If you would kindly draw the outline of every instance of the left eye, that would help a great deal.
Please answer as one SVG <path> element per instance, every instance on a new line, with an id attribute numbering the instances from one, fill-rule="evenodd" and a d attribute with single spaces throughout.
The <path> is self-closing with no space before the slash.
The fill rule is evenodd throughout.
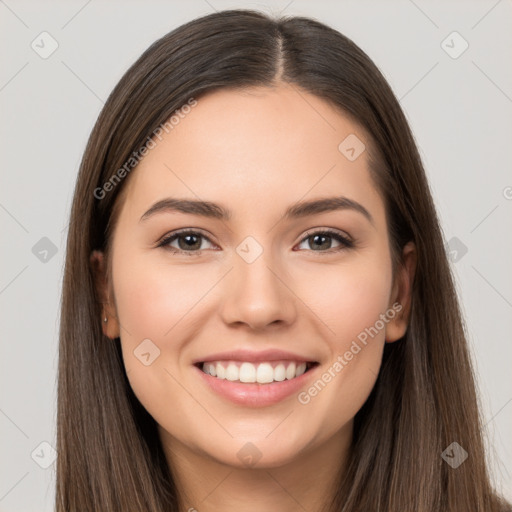
<path id="1" fill-rule="evenodd" d="M 305 243 L 310 243 L 310 247 L 315 246 L 328 250 L 313 251 L 316 252 L 335 252 L 346 248 L 350 248 L 354 245 L 352 241 L 346 237 L 337 232 L 329 230 L 325 230 L 321 231 L 317 231 L 310 233 L 301 241 L 299 246 Z M 334 248 L 328 247 L 331 245 L 332 239 L 336 240 L 340 245 Z"/>
<path id="2" fill-rule="evenodd" d="M 169 249 L 173 252 L 191 255 L 198 255 L 204 247 L 202 247 L 202 241 L 204 240 L 213 245 L 211 241 L 206 236 L 199 232 L 195 231 L 183 231 L 177 233 L 171 234 L 158 243 L 158 247 L 164 247 Z M 320 249 L 312 252 L 334 252 L 353 247 L 354 243 L 348 238 L 335 231 L 327 230 L 319 230 L 307 234 L 300 242 L 299 247 L 305 243 L 309 243 L 311 247 L 316 247 Z M 339 243 L 338 247 L 331 248 L 332 239 Z M 171 245 L 178 242 L 178 247 Z"/>

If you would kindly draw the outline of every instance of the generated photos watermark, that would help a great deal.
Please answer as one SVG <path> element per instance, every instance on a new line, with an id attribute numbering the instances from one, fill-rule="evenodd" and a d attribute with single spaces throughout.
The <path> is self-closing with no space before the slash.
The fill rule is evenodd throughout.
<path id="1" fill-rule="evenodd" d="M 157 142 L 155 138 L 162 142 L 162 136 L 164 132 L 168 134 L 172 130 L 191 112 L 191 109 L 197 105 L 197 101 L 192 97 L 179 109 L 175 110 L 172 116 L 164 123 L 158 126 L 147 139 L 144 145 L 138 151 L 134 151 L 125 163 L 100 187 L 95 188 L 93 194 L 96 199 L 101 200 L 106 197 L 107 193 L 115 189 L 118 184 L 134 169 L 146 154 L 157 146 Z"/>
<path id="2" fill-rule="evenodd" d="M 320 377 L 315 383 L 306 390 L 298 394 L 297 398 L 300 404 L 305 405 L 309 403 L 316 396 L 347 366 L 369 341 L 369 336 L 372 340 L 378 333 L 384 329 L 386 324 L 396 316 L 396 314 L 402 310 L 402 305 L 396 301 L 385 313 L 380 314 L 379 319 L 371 326 L 366 328 L 357 335 L 357 340 L 353 340 L 348 350 L 342 355 L 338 355 L 335 361 Z"/>

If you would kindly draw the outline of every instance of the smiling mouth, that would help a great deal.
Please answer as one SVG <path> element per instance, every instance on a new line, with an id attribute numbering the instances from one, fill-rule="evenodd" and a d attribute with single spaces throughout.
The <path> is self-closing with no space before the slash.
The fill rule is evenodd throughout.
<path id="1" fill-rule="evenodd" d="M 239 361 L 215 361 L 201 362 L 194 365 L 205 373 L 220 380 L 224 379 L 232 382 L 241 383 L 250 383 L 269 384 L 297 378 L 309 371 L 320 363 L 312 362 L 283 360 L 281 361 L 272 361 L 255 363 Z"/>

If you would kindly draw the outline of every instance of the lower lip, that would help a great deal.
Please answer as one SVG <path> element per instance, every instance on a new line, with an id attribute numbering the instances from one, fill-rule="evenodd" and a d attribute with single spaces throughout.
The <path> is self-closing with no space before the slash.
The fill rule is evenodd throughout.
<path id="1" fill-rule="evenodd" d="M 252 383 L 242 383 L 230 381 L 226 379 L 219 379 L 203 372 L 199 367 L 193 366 L 198 373 L 211 390 L 237 404 L 246 406 L 257 407 L 262 407 L 272 405 L 279 402 L 292 395 L 298 393 L 318 367 L 318 364 L 300 376 L 289 380 L 264 384 Z"/>

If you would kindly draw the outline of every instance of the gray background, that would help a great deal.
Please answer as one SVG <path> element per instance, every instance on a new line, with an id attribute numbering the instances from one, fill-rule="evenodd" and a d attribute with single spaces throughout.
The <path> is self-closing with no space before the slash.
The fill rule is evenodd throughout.
<path id="1" fill-rule="evenodd" d="M 422 155 L 437 204 L 467 322 L 471 347 L 478 375 L 491 464 L 497 486 L 512 500 L 512 382 L 510 369 L 512 360 L 512 166 L 512 4 L 510 0 L 458 2 L 416 0 L 390 1 L 295 1 L 239 2 L 215 0 L 176 1 L 93 1 L 38 2 L 0 0 L 1 66 L 0 70 L 1 144 L 2 148 L 0 202 L 1 243 L 0 306 L 2 310 L 0 372 L 0 511 L 48 511 L 53 509 L 55 470 L 51 449 L 55 446 L 56 378 L 60 292 L 67 222 L 77 170 L 89 133 L 106 98 L 127 67 L 157 38 L 194 17 L 227 8 L 248 7 L 269 12 L 313 16 L 346 34 L 366 51 L 387 77 L 408 117 Z M 46 30 L 59 46 L 46 60 L 31 47 L 32 42 L 49 50 L 51 41 L 37 36 Z M 460 56 L 464 43 L 451 33 L 456 30 L 470 46 Z"/>

